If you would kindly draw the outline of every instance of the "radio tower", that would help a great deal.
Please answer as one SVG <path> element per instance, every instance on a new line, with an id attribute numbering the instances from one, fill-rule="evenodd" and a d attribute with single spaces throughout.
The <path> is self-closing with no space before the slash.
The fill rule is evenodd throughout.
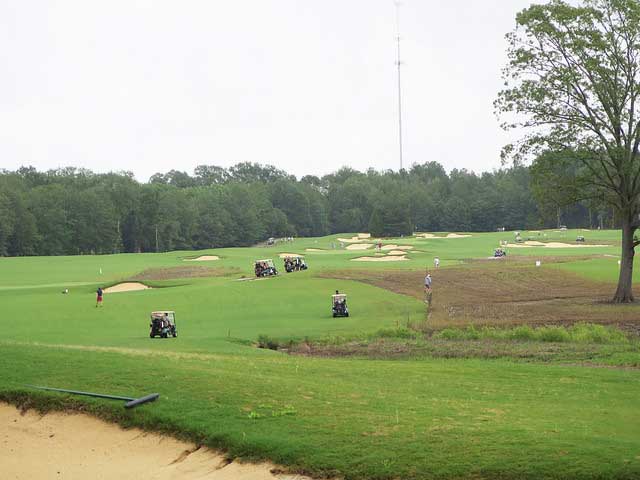
<path id="1" fill-rule="evenodd" d="M 402 103 L 401 80 L 401 53 L 400 44 L 401 40 L 400 33 L 400 8 L 401 4 L 398 0 L 394 2 L 396 9 L 396 25 L 397 57 L 396 63 L 397 69 L 398 106 L 398 121 L 399 143 L 399 154 L 400 170 L 403 170 L 403 146 L 402 123 Z"/>

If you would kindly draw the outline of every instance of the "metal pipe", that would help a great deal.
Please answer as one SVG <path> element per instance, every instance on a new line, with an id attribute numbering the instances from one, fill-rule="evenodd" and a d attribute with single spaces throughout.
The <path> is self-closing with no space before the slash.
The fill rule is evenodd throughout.
<path id="1" fill-rule="evenodd" d="M 28 387 L 48 391 L 52 391 L 92 397 L 127 401 L 125 408 L 129 409 L 144 403 L 155 401 L 159 397 L 158 393 L 149 394 L 143 397 L 137 398 L 104 394 L 97 393 L 56 388 L 31 385 L 24 385 Z"/>

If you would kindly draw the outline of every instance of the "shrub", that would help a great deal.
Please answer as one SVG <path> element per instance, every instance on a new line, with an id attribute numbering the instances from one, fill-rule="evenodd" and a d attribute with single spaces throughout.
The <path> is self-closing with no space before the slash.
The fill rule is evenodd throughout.
<path id="1" fill-rule="evenodd" d="M 549 327 L 541 327 L 535 331 L 537 339 L 544 342 L 549 342 L 560 343 L 567 342 L 571 341 L 571 336 L 565 328 L 556 326 Z"/>
<path id="2" fill-rule="evenodd" d="M 278 350 L 279 346 L 279 341 L 275 339 L 273 339 L 266 335 L 259 335 L 258 340 L 258 347 L 261 348 L 265 349 Z"/>

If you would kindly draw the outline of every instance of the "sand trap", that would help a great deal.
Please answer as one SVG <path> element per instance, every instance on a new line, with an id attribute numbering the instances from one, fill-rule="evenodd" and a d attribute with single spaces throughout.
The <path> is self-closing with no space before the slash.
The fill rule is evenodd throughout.
<path id="1" fill-rule="evenodd" d="M 393 245 L 383 245 L 381 249 L 382 251 L 393 250 L 411 250 L 415 247 L 411 246 L 408 246 L 396 245 L 391 244 Z"/>
<path id="2" fill-rule="evenodd" d="M 219 257 L 215 255 L 203 255 L 205 256 L 200 256 L 196 258 L 185 259 L 184 261 L 212 261 L 219 260 Z"/>
<path id="3" fill-rule="evenodd" d="M 152 288 L 142 283 L 136 282 L 125 282 L 113 286 L 106 289 L 104 289 L 104 293 L 115 293 L 135 291 L 150 289 Z"/>
<path id="4" fill-rule="evenodd" d="M 280 259 L 281 258 L 292 257 L 301 257 L 302 255 L 295 253 L 283 253 L 279 254 Z"/>
<path id="5" fill-rule="evenodd" d="M 517 244 L 513 244 L 509 243 L 506 246 L 510 248 L 533 248 L 537 247 L 548 248 L 562 249 L 569 248 L 597 248 L 610 247 L 610 245 L 581 244 L 572 244 L 557 242 L 550 242 L 546 243 L 534 241 L 526 241 L 526 242 Z"/>
<path id="6" fill-rule="evenodd" d="M 357 238 L 362 239 L 367 239 L 371 238 L 371 234 L 367 233 L 359 233 L 358 235 L 357 233 Z"/>
<path id="7" fill-rule="evenodd" d="M 404 255 L 408 252 L 406 252 L 402 250 L 393 250 L 386 253 L 389 255 Z"/>
<path id="8" fill-rule="evenodd" d="M 349 239 L 341 238 L 336 239 L 340 242 L 345 243 L 354 243 L 361 242 L 364 240 L 356 236 Z"/>
<path id="9" fill-rule="evenodd" d="M 325 250 L 313 248 L 309 248 L 305 249 L 305 251 L 310 252 L 321 252 L 325 251 Z"/>
<path id="10" fill-rule="evenodd" d="M 346 247 L 347 250 L 365 250 L 370 248 L 374 246 L 371 244 L 353 244 Z"/>
<path id="11" fill-rule="evenodd" d="M 275 475 L 270 472 L 281 470 L 272 464 L 243 464 L 229 461 L 220 453 L 168 437 L 135 429 L 124 430 L 117 426 L 83 414 L 50 413 L 43 416 L 31 410 L 23 414 L 13 406 L 0 403 L 0 423 L 3 427 L 0 436 L 0 464 L 2 468 L 2 478 L 17 480 L 48 479 L 104 479 L 137 480 L 143 479 L 166 480 L 210 479 L 215 480 L 265 480 L 306 479 L 307 477 L 288 475 Z"/>
<path id="12" fill-rule="evenodd" d="M 468 238 L 473 236 L 469 234 L 462 234 L 450 233 L 445 237 L 448 238 Z"/>
<path id="13" fill-rule="evenodd" d="M 434 239 L 445 239 L 468 238 L 473 236 L 469 234 L 464 234 L 450 233 L 445 236 L 437 236 L 433 234 L 429 233 L 423 233 L 421 234 L 417 234 L 416 237 Z"/>
<path id="14" fill-rule="evenodd" d="M 362 257 L 351 259 L 351 261 L 364 262 L 384 262 L 401 261 L 410 260 L 404 256 L 384 256 L 382 257 Z"/>

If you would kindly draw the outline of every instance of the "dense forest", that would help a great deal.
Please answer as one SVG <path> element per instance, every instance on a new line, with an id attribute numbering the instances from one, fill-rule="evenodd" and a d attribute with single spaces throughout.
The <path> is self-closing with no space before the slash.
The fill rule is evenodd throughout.
<path id="1" fill-rule="evenodd" d="M 465 170 L 454 170 L 449 173 L 437 162 L 428 162 L 400 172 L 370 170 L 364 173 L 346 168 L 320 178 L 309 175 L 298 179 L 275 167 L 243 162 L 227 169 L 215 166 L 198 166 L 192 175 L 174 170 L 153 175 L 148 183 L 139 183 L 130 172 L 99 174 L 84 169 L 68 168 L 40 172 L 30 166 L 14 171 L 0 170 L 0 256 L 98 254 L 124 252 L 147 252 L 251 245 L 270 237 L 293 236 L 318 236 L 339 232 L 370 231 L 377 236 L 405 235 L 417 231 L 492 231 L 498 228 L 519 229 L 555 226 L 559 223 L 581 227 L 612 226 L 614 221 L 609 212 L 587 204 L 560 205 L 561 200 L 531 181 L 529 167 L 515 166 L 479 175 Z"/>

